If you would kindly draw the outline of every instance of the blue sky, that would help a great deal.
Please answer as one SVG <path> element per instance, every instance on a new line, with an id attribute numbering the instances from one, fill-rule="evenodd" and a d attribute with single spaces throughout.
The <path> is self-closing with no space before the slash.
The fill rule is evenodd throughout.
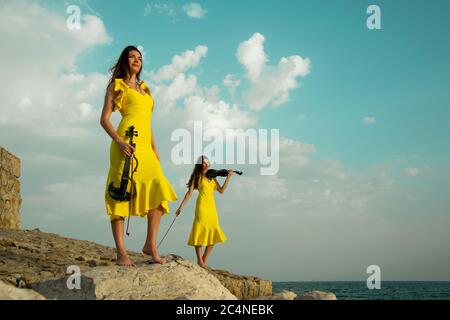
<path id="1" fill-rule="evenodd" d="M 198 1 L 209 10 L 203 19 L 191 19 L 180 14 L 176 22 L 165 14 L 143 14 L 147 1 L 134 1 L 132 5 L 125 3 L 112 6 L 104 2 L 91 2 L 90 7 L 101 16 L 109 32 L 115 39 L 112 45 L 82 55 L 78 65 L 79 70 L 85 72 L 93 71 L 102 72 L 108 67 L 116 52 L 129 43 L 137 43 L 147 48 L 148 60 L 145 66 L 151 68 L 168 63 L 170 57 L 186 48 L 191 48 L 199 44 L 207 44 L 209 50 L 208 57 L 202 63 L 202 83 L 208 85 L 219 82 L 226 73 L 244 74 L 244 70 L 235 60 L 236 45 L 256 31 L 266 36 L 265 48 L 270 62 L 274 64 L 284 55 L 298 53 L 312 60 L 311 74 L 303 81 L 301 89 L 292 92 L 288 103 L 277 109 L 266 108 L 259 116 L 261 128 L 281 128 L 283 137 L 315 142 L 320 148 L 320 156 L 338 158 L 347 164 L 360 169 L 401 155 L 405 156 L 415 154 L 426 159 L 432 166 L 446 166 L 449 162 L 449 148 L 441 148 L 450 134 L 450 124 L 448 118 L 449 95 L 445 93 L 450 81 L 448 77 L 450 45 L 445 39 L 449 26 L 446 17 L 450 4 L 441 0 L 432 8 L 424 1 L 379 1 L 382 11 L 382 30 L 374 31 L 365 28 L 366 8 L 372 2 L 356 1 L 284 1 L 264 1 L 256 5 L 251 1 Z M 378 124 L 364 127 L 360 119 L 367 115 L 375 117 Z M 187 2 L 172 1 L 173 6 L 181 6 Z"/>
<path id="2" fill-rule="evenodd" d="M 1 66 L 7 80 L 0 88 L 6 99 L 0 107 L 0 144 L 22 159 L 23 226 L 113 245 L 103 206 L 103 191 L 107 170 L 110 139 L 98 124 L 109 68 L 126 45 L 135 44 L 144 47 L 144 79 L 151 85 L 155 100 L 154 124 L 164 170 L 180 198 L 184 196 L 184 181 L 192 170 L 191 166 L 177 166 L 170 162 L 170 134 L 174 129 L 186 126 L 198 115 L 204 120 L 217 115 L 225 126 L 253 128 L 279 129 L 284 145 L 280 153 L 281 171 L 273 177 L 261 177 L 253 166 L 243 166 L 245 176 L 233 179 L 228 193 L 216 198 L 221 224 L 230 241 L 216 249 L 211 257 L 212 266 L 238 273 L 254 274 L 274 280 L 364 280 L 368 264 L 380 264 L 385 280 L 450 280 L 450 196 L 450 150 L 447 142 L 450 137 L 450 83 L 448 1 L 354 1 L 217 1 L 195 1 L 205 12 L 201 18 L 190 18 L 183 9 L 188 1 L 140 1 L 126 2 L 88 1 L 5 1 L 0 7 L 0 35 L 3 42 Z M 298 87 L 283 90 L 289 98 L 277 107 L 268 102 L 259 109 L 252 108 L 243 96 L 252 89 L 261 95 L 271 90 L 264 81 L 282 58 L 293 56 L 310 60 L 309 73 L 295 77 Z M 163 67 L 176 65 L 172 59 L 192 50 L 200 61 L 176 75 L 195 80 L 194 88 L 183 82 L 186 93 L 172 103 L 166 90 L 175 84 L 174 78 L 159 83 L 150 77 Z M 262 78 L 255 84 L 249 80 L 248 67 L 239 61 L 237 52 L 241 45 L 255 40 L 255 33 L 264 36 L 263 50 L 267 58 Z M 194 260 L 193 250 L 185 245 L 192 221 L 192 214 L 186 213 L 169 236 L 164 249 Z M 85 19 L 79 34 L 64 29 L 66 9 L 69 4 L 78 4 Z M 215 87 L 221 90 L 211 101 L 212 110 L 203 111 L 183 100 L 201 95 Z M 366 28 L 367 8 L 372 3 L 381 7 L 381 31 Z M 126 241 L 130 249 L 138 251 L 145 234 L 145 221 L 134 220 L 135 236 Z M 227 74 L 242 81 L 233 95 L 222 82 Z M 172 219 L 163 219 L 160 230 L 165 231 Z M 207 47 L 207 54 L 197 52 L 198 45 Z M 192 212 L 195 201 L 191 201 L 185 212 Z M 121 118 L 115 113 L 112 119 L 116 125 Z M 19 48 L 22 54 L 12 53 L 10 48 Z M 220 112 L 218 100 L 227 106 Z M 171 211 L 176 209 L 178 203 L 171 204 Z M 234 103 L 239 109 L 230 111 Z"/>

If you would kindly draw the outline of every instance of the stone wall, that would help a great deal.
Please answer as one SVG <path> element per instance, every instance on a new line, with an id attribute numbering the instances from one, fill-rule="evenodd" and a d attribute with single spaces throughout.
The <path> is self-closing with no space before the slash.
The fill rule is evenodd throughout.
<path id="1" fill-rule="evenodd" d="M 19 179 L 20 175 L 20 159 L 9 152 L 0 146 L 0 228 L 20 229 L 20 208 L 22 201 L 20 194 L 20 183 Z"/>

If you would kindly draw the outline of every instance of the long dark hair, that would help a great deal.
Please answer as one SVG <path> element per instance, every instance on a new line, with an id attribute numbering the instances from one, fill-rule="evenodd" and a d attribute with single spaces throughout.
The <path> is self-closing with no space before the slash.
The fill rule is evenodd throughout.
<path id="1" fill-rule="evenodd" d="M 188 189 L 193 183 L 194 189 L 198 189 L 199 179 L 202 175 L 203 165 L 203 161 L 204 159 L 209 160 L 206 156 L 202 155 L 203 156 L 200 156 L 197 162 L 194 167 L 193 171 L 187 185 Z"/>
<path id="2" fill-rule="evenodd" d="M 130 73 L 129 66 L 128 57 L 129 59 L 129 52 L 134 50 L 139 52 L 142 58 L 142 54 L 141 51 L 135 46 L 131 45 L 124 48 L 117 61 L 109 70 L 110 74 L 111 72 L 111 77 L 108 83 L 108 87 L 111 83 L 113 83 L 116 78 L 125 78 L 128 72 L 128 74 Z M 140 79 L 140 76 L 143 66 L 142 60 L 141 63 L 141 68 L 137 74 L 136 79 L 139 83 Z"/>

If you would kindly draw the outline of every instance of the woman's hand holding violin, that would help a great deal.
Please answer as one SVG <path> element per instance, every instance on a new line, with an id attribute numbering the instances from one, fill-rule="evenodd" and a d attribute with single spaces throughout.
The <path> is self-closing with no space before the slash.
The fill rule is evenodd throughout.
<path id="1" fill-rule="evenodd" d="M 127 156 L 131 156 L 134 153 L 135 149 L 134 147 L 129 144 L 129 143 L 122 139 L 117 142 L 122 152 L 124 152 Z"/>

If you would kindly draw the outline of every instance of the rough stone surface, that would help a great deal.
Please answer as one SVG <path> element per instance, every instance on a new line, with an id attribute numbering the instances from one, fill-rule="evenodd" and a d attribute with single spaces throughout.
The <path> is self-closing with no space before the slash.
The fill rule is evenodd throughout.
<path id="1" fill-rule="evenodd" d="M 320 291 L 309 291 L 311 292 L 306 292 L 297 296 L 295 299 L 296 300 L 337 300 L 336 296 L 333 293 Z"/>
<path id="2" fill-rule="evenodd" d="M 20 229 L 20 208 L 22 201 L 20 194 L 20 183 L 19 179 L 20 175 L 20 159 L 9 152 L 0 146 L 0 227 L 3 228 Z"/>
<path id="3" fill-rule="evenodd" d="M 253 300 L 293 300 L 296 298 L 297 294 L 294 292 L 286 290 L 284 290 L 282 291 L 269 296 L 262 296 L 254 298 Z"/>
<path id="4" fill-rule="evenodd" d="M 200 298 L 209 299 L 230 299 L 234 297 L 234 292 L 242 292 L 242 297 L 247 299 L 254 298 L 260 295 L 271 295 L 272 291 L 271 281 L 263 280 L 255 277 L 235 275 L 223 270 L 205 269 L 201 268 L 195 263 L 173 254 L 161 255 L 170 262 L 164 265 L 156 264 L 148 264 L 150 258 L 141 254 L 129 252 L 130 257 L 138 266 L 139 273 L 135 273 L 131 268 L 115 266 L 116 258 L 115 249 L 88 241 L 65 238 L 55 234 L 41 232 L 37 230 L 16 230 L 0 228 L 0 279 L 6 282 L 19 287 L 36 289 L 47 297 L 52 299 L 58 294 L 47 289 L 52 280 L 57 285 L 63 284 L 64 298 L 78 299 L 82 296 L 101 299 L 125 299 L 126 297 L 148 299 L 196 299 Z M 66 280 L 69 275 L 66 269 L 72 265 L 78 266 L 82 275 L 82 283 L 92 283 L 95 290 L 73 293 L 67 293 Z M 108 292 L 106 288 L 122 287 L 125 282 L 128 286 L 134 283 L 141 283 L 143 288 L 138 290 L 134 287 L 137 293 L 133 295 L 124 289 L 116 295 Z M 169 278 L 178 279 L 169 286 L 165 286 L 167 292 L 163 293 L 161 283 L 171 283 Z M 184 283 L 190 290 L 184 291 L 176 283 Z M 222 291 L 224 287 L 231 291 L 232 297 Z M 213 279 L 217 279 L 223 286 L 222 288 Z M 192 281 L 183 277 L 197 279 Z M 215 296 L 211 291 L 216 291 Z"/>
<path id="5" fill-rule="evenodd" d="M 9 284 L 3 283 L 5 282 L 0 281 L 0 300 L 45 300 L 45 297 L 38 293 L 33 290 L 29 289 L 18 288 Z"/>
<path id="6" fill-rule="evenodd" d="M 244 300 L 248 300 L 253 299 L 260 296 L 268 296 L 272 295 L 272 280 L 264 280 L 257 277 L 251 276 L 246 276 L 233 274 L 225 270 L 207 268 L 208 271 L 220 280 L 223 285 L 229 289 L 229 291 L 239 299 Z"/>
<path id="7" fill-rule="evenodd" d="M 191 262 L 172 255 L 165 265 L 144 263 L 137 264 L 135 268 L 130 268 L 115 266 L 95 267 L 82 274 L 79 289 L 68 290 L 67 282 L 74 284 L 73 280 L 66 278 L 51 280 L 46 280 L 33 285 L 33 289 L 50 299 L 77 299 L 88 300 L 131 299 L 135 300 L 150 299 L 217 300 L 237 300 L 213 275 Z"/>

